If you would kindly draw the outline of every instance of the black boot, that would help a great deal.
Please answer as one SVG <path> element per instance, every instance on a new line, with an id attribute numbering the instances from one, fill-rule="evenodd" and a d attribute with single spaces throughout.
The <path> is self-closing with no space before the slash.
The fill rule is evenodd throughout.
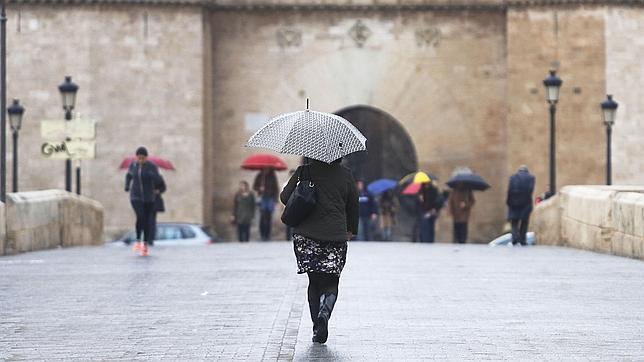
<path id="1" fill-rule="evenodd" d="M 317 333 L 318 327 L 318 316 L 320 307 L 319 302 L 313 302 L 309 301 L 309 304 L 311 319 L 313 323 L 313 336 L 315 342 L 315 337 Z"/>
<path id="2" fill-rule="evenodd" d="M 317 320 L 317 329 L 314 333 L 313 340 L 314 342 L 325 343 L 328 337 L 328 323 L 332 312 L 337 298 L 336 294 L 326 293 L 320 297 L 320 306 L 318 315 Z"/>

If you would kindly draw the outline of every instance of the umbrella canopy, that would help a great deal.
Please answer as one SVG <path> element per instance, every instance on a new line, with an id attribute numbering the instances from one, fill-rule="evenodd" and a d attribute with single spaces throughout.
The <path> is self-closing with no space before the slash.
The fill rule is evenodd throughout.
<path id="1" fill-rule="evenodd" d="M 329 163 L 354 152 L 366 151 L 366 139 L 357 128 L 345 119 L 333 114 L 312 111 L 308 110 L 288 113 L 276 116 L 254 134 L 248 141 L 246 146 L 270 149 L 280 153 L 298 155 Z"/>
<path id="2" fill-rule="evenodd" d="M 176 170 L 172 163 L 168 160 L 153 156 L 148 156 L 147 160 L 155 164 L 160 168 L 168 170 Z M 119 167 L 121 169 L 128 169 L 129 165 L 133 162 L 137 160 L 137 156 L 129 156 L 124 158 Z"/>
<path id="3" fill-rule="evenodd" d="M 395 189 L 398 183 L 396 180 L 388 179 L 379 179 L 372 182 L 367 186 L 367 190 L 374 195 L 378 195 L 388 190 Z"/>
<path id="4" fill-rule="evenodd" d="M 241 166 L 242 169 L 251 170 L 259 170 L 267 168 L 280 171 L 285 170 L 289 167 L 286 164 L 282 159 L 277 156 L 269 154 L 259 153 L 248 157 L 244 160 Z"/>
<path id="5" fill-rule="evenodd" d="M 423 184 L 432 182 L 432 178 L 426 173 L 421 171 L 418 171 L 410 174 L 402 178 L 399 182 L 400 185 L 404 187 L 402 193 L 404 195 L 414 195 L 418 193 L 422 185 Z"/>
<path id="6" fill-rule="evenodd" d="M 484 191 L 491 186 L 480 176 L 471 172 L 460 172 L 455 174 L 447 181 L 447 185 L 452 188 L 456 188 L 459 184 L 464 186 L 466 188 L 479 191 Z"/>

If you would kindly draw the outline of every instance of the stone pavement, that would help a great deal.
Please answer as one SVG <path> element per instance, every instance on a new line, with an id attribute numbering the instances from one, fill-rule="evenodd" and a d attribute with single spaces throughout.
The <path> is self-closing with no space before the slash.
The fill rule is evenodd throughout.
<path id="1" fill-rule="evenodd" d="M 239 360 L 347 360 L 384 361 L 445 359 L 450 360 L 481 359 L 557 360 L 561 359 L 644 360 L 644 262 L 571 249 L 547 247 L 515 248 L 469 245 L 389 243 L 350 243 L 348 263 L 341 280 L 339 301 L 331 321 L 331 334 L 327 345 L 311 344 L 311 324 L 305 304 L 306 277 L 296 275 L 290 243 L 276 243 L 222 244 L 200 247 L 154 247 L 151 258 L 134 257 L 127 248 L 116 246 L 78 248 L 36 252 L 0 258 L 0 360 L 104 359 Z"/>

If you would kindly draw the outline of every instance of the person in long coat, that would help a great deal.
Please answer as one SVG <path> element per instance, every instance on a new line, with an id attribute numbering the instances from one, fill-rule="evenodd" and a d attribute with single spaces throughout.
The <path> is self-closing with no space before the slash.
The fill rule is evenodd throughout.
<path id="1" fill-rule="evenodd" d="M 161 174 L 159 174 L 159 179 L 156 186 L 157 191 L 158 191 L 155 199 L 155 203 L 154 212 L 152 216 L 152 233 L 151 244 L 152 246 L 155 239 L 156 241 L 157 221 L 157 214 L 165 212 L 165 203 L 163 199 L 162 194 L 166 192 L 167 189 L 166 184 Z"/>
<path id="2" fill-rule="evenodd" d="M 307 294 L 311 318 L 313 323 L 313 342 L 325 343 L 328 336 L 328 323 L 338 296 L 338 287 L 340 275 L 345 265 L 348 242 L 358 232 L 358 216 L 359 212 L 358 195 L 355 182 L 350 170 L 342 166 L 340 159 L 330 164 L 313 160 L 308 165 L 300 166 L 290 179 L 280 195 L 281 202 L 286 205 L 297 185 L 299 176 L 302 175 L 304 166 L 309 168 L 311 181 L 316 189 L 317 203 L 311 214 L 294 228 L 293 240 L 298 274 L 307 273 L 309 281 Z"/>
<path id="3" fill-rule="evenodd" d="M 135 252 L 140 252 L 142 256 L 148 256 L 148 246 L 152 244 L 154 236 L 154 215 L 156 212 L 155 202 L 157 197 L 160 192 L 159 186 L 162 181 L 158 168 L 155 164 L 147 160 L 148 152 L 145 147 L 139 147 L 136 151 L 137 160 L 133 162 L 129 165 L 125 180 L 125 191 L 129 192 L 131 204 L 136 216 L 136 221 L 135 225 L 136 233 L 136 240 L 134 246 Z M 142 234 L 144 237 L 144 243 L 140 242 Z"/>
<path id="4" fill-rule="evenodd" d="M 468 223 L 472 207 L 474 206 L 475 202 L 474 196 L 472 190 L 461 184 L 458 185 L 450 192 L 448 201 L 449 209 L 453 219 L 453 239 L 454 243 L 466 243 L 468 236 Z"/>
<path id="5" fill-rule="evenodd" d="M 507 219 L 510 221 L 512 229 L 512 244 L 515 245 L 517 244 L 526 245 L 526 237 L 528 229 L 530 215 L 532 211 L 533 207 L 532 197 L 535 184 L 535 177 L 529 171 L 527 166 L 523 165 L 509 179 L 506 203 L 508 207 Z"/>
<path id="6" fill-rule="evenodd" d="M 396 223 L 396 216 L 398 209 L 399 205 L 395 196 L 393 190 L 387 190 L 381 195 L 379 205 L 380 217 L 380 221 L 383 239 L 385 241 L 392 241 L 392 230 Z"/>
<path id="7" fill-rule="evenodd" d="M 239 189 L 234 198 L 234 207 L 232 219 L 233 223 L 237 226 L 238 238 L 239 242 L 247 242 L 250 238 L 250 228 L 255 215 L 256 205 L 255 197 L 253 192 L 249 190 L 249 184 L 245 181 L 241 181 L 239 184 Z"/>
<path id="8" fill-rule="evenodd" d="M 275 171 L 269 168 L 266 168 L 261 170 L 254 180 L 253 189 L 256 192 L 260 199 L 260 226 L 259 224 L 261 240 L 268 241 L 271 236 L 271 232 L 272 218 L 279 193 L 279 188 L 277 178 Z"/>

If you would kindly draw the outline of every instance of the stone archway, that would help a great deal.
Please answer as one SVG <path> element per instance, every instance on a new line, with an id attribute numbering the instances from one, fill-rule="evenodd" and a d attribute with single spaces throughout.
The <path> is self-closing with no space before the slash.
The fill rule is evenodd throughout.
<path id="1" fill-rule="evenodd" d="M 397 180 L 418 169 L 418 164 L 416 152 L 412 139 L 399 122 L 391 115 L 381 110 L 370 106 L 358 105 L 341 109 L 335 113 L 349 121 L 364 134 L 367 139 L 367 151 L 349 155 L 343 163 L 353 171 L 355 179 L 363 180 L 367 184 L 372 181 L 382 178 L 388 178 Z M 398 240 L 411 237 L 414 226 L 416 202 L 414 198 L 406 197 L 399 197 L 401 207 L 398 216 L 398 222 L 393 233 Z"/>
<path id="2" fill-rule="evenodd" d="M 399 179 L 409 173 L 417 170 L 418 164 L 415 147 L 412 140 L 407 132 L 393 116 L 375 107 L 361 105 L 357 105 L 341 109 L 335 113 L 349 121 L 361 131 L 367 139 L 367 152 L 360 152 L 347 157 L 346 163 L 354 172 L 355 179 L 361 179 L 368 183 L 377 179 L 384 178 Z"/>

